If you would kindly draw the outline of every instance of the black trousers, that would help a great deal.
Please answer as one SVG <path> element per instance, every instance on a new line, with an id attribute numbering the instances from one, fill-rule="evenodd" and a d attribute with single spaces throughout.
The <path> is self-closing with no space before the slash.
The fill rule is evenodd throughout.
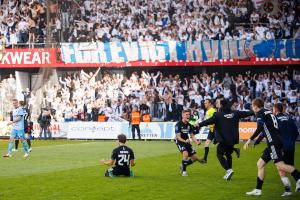
<path id="1" fill-rule="evenodd" d="M 232 155 L 234 147 L 234 145 L 228 145 L 220 143 L 219 143 L 217 147 L 217 157 L 222 167 L 226 170 L 231 169 L 232 167 Z"/>
<path id="2" fill-rule="evenodd" d="M 139 124 L 135 125 L 132 125 L 132 137 L 134 141 L 135 139 L 135 130 L 137 130 L 137 132 L 139 140 L 141 140 L 141 137 Z"/>

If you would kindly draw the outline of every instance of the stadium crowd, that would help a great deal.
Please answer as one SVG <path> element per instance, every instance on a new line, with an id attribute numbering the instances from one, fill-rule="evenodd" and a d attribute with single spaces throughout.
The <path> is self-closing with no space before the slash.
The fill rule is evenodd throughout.
<path id="1" fill-rule="evenodd" d="M 51 0 L 49 7 L 50 16 L 49 25 L 50 29 L 46 29 L 46 16 L 47 8 L 44 0 L 35 1 L 31 0 L 2 0 L 0 8 L 0 23 L 1 43 L 6 43 L 6 46 L 14 45 L 20 43 L 27 43 L 44 42 L 47 30 L 52 32 L 48 34 L 53 37 L 54 41 L 75 42 L 98 41 L 104 42 L 119 41 L 165 41 L 174 40 L 178 41 L 201 40 L 211 39 L 214 40 L 231 40 L 254 39 L 258 40 L 267 39 L 279 39 L 300 38 L 300 11 L 299 1 L 293 0 L 279 0 L 282 4 L 282 10 L 272 15 L 260 12 L 260 8 L 256 8 L 252 0 L 240 0 L 236 1 L 230 0 L 143 0 L 65 0 L 63 1 Z"/>
<path id="2" fill-rule="evenodd" d="M 209 74 L 203 73 L 185 77 L 181 75 L 163 74 L 161 72 L 153 73 L 144 72 L 140 73 L 134 72 L 128 77 L 122 74 L 111 74 L 106 71 L 101 72 L 100 68 L 94 73 L 90 72 L 89 74 L 83 71 L 59 78 L 60 83 L 49 87 L 44 95 L 44 101 L 46 106 L 54 111 L 54 119 L 58 121 L 97 121 L 99 115 L 104 115 L 107 117 L 117 117 L 128 120 L 133 107 L 138 107 L 142 113 L 151 113 L 152 120 L 169 121 L 177 121 L 180 117 L 179 113 L 184 109 L 191 109 L 197 112 L 201 120 L 204 116 L 204 108 L 203 104 L 205 99 L 216 99 L 224 97 L 232 102 L 232 108 L 239 110 L 249 110 L 251 101 L 254 97 L 262 97 L 265 101 L 265 106 L 270 107 L 275 103 L 282 102 L 285 108 L 285 112 L 290 113 L 296 121 L 300 121 L 300 74 L 296 71 L 268 72 L 261 74 L 249 71 L 244 74 L 240 74 L 232 76 L 227 73 L 223 77 L 216 73 Z M 35 99 L 33 92 L 28 100 L 30 108 L 35 104 L 34 99 Z"/>
<path id="3" fill-rule="evenodd" d="M 165 41 L 174 40 L 178 41 L 201 40 L 205 40 L 209 39 L 216 40 L 225 40 L 255 39 L 260 40 L 265 39 L 300 38 L 300 17 L 295 13 L 299 13 L 298 1 L 282 1 L 282 13 L 277 12 L 272 15 L 268 15 L 264 12 L 259 12 L 261 8 L 256 8 L 251 0 L 239 0 L 237 1 L 227 0 L 163 0 L 159 1 L 155 0 L 139 1 L 125 0 L 121 1 L 113 0 L 98 1 L 94 0 L 79 0 L 80 10 L 73 19 L 69 11 L 65 10 L 62 21 L 63 27 L 73 26 L 74 27 L 65 34 L 65 39 L 70 38 L 69 42 L 84 41 L 100 41 L 104 42 L 117 41 Z M 62 8 L 71 6 L 72 1 L 63 1 Z"/>
<path id="4" fill-rule="evenodd" d="M 228 0 L 163 0 L 159 1 L 155 0 L 139 1 L 125 0 L 121 1 L 113 0 L 98 1 L 94 0 L 83 0 L 78 2 L 81 10 L 72 15 L 71 9 L 66 9 L 72 4 L 71 0 L 62 2 L 63 14 L 62 27 L 69 27 L 70 24 L 72 28 L 64 32 L 64 38 L 69 40 L 69 42 L 86 41 L 100 41 L 104 42 L 119 41 L 165 41 L 174 40 L 178 41 L 201 40 L 205 40 L 209 39 L 216 40 L 225 40 L 255 39 L 259 40 L 266 39 L 279 39 L 300 38 L 300 17 L 295 13 L 299 13 L 298 1 L 282 1 L 282 13 L 277 12 L 275 15 L 268 15 L 264 12 L 259 12 L 261 8 L 256 8 L 251 0 L 240 0 L 236 1 Z"/>

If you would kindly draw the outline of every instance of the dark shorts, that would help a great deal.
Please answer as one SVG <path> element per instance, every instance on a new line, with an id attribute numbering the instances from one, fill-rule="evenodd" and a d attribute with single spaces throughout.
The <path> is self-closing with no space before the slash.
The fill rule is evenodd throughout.
<path id="1" fill-rule="evenodd" d="M 30 28 L 30 33 L 36 34 L 36 29 L 37 28 L 34 27 Z"/>
<path id="2" fill-rule="evenodd" d="M 283 150 L 283 159 L 284 163 L 289 165 L 294 166 L 294 158 L 295 150 Z"/>
<path id="3" fill-rule="evenodd" d="M 130 177 L 133 176 L 131 171 L 130 169 L 126 170 L 119 169 L 116 167 L 114 167 L 109 169 L 105 172 L 105 176 L 107 177 L 120 176 Z"/>
<path id="4" fill-rule="evenodd" d="M 207 139 L 213 141 L 215 138 L 215 134 L 214 133 L 210 131 L 208 135 Z"/>
<path id="5" fill-rule="evenodd" d="M 186 144 L 179 142 L 176 140 L 175 141 L 176 145 L 179 150 L 181 153 L 185 151 L 189 152 L 188 153 L 189 158 L 190 157 L 195 154 L 196 154 L 196 152 L 191 144 Z"/>
<path id="6" fill-rule="evenodd" d="M 271 145 L 269 146 L 264 150 L 262 155 L 261 158 L 262 159 L 263 159 L 265 163 L 267 163 L 272 160 L 273 160 L 274 163 L 279 163 L 277 162 L 283 161 L 283 156 L 282 149 L 279 147 L 273 146 L 275 145 Z"/>

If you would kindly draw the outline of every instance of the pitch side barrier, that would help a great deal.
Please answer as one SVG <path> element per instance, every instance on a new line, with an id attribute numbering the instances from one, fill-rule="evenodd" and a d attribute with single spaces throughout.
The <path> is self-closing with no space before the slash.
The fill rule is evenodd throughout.
<path id="1" fill-rule="evenodd" d="M 131 131 L 131 125 L 127 122 L 83 122 L 78 121 L 74 122 L 52 122 L 49 129 L 53 138 L 74 139 L 116 139 L 118 134 L 125 134 L 130 139 L 132 138 Z M 175 138 L 175 122 L 152 122 L 146 123 L 142 122 L 140 125 L 142 139 L 157 140 L 167 140 Z M 253 133 L 256 129 L 256 122 L 240 122 L 240 140 L 248 140 Z M 0 137 L 8 137 L 12 127 L 6 127 L 7 122 L 0 122 Z M 203 126 L 200 131 L 196 136 L 198 139 L 205 140 L 207 137 L 209 129 Z M 34 131 L 33 135 L 35 138 L 39 138 L 40 128 L 39 123 L 34 123 Z"/>

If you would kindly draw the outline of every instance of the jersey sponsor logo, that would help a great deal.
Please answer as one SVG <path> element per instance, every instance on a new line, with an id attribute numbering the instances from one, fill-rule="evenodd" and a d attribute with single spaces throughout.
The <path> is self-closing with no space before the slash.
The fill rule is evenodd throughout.
<path id="1" fill-rule="evenodd" d="M 225 118 L 230 119 L 234 117 L 234 114 L 232 113 L 228 114 L 225 114 L 224 116 Z"/>
<path id="2" fill-rule="evenodd" d="M 278 120 L 283 121 L 288 121 L 289 118 L 285 116 L 280 116 L 279 118 L 278 116 Z"/>

